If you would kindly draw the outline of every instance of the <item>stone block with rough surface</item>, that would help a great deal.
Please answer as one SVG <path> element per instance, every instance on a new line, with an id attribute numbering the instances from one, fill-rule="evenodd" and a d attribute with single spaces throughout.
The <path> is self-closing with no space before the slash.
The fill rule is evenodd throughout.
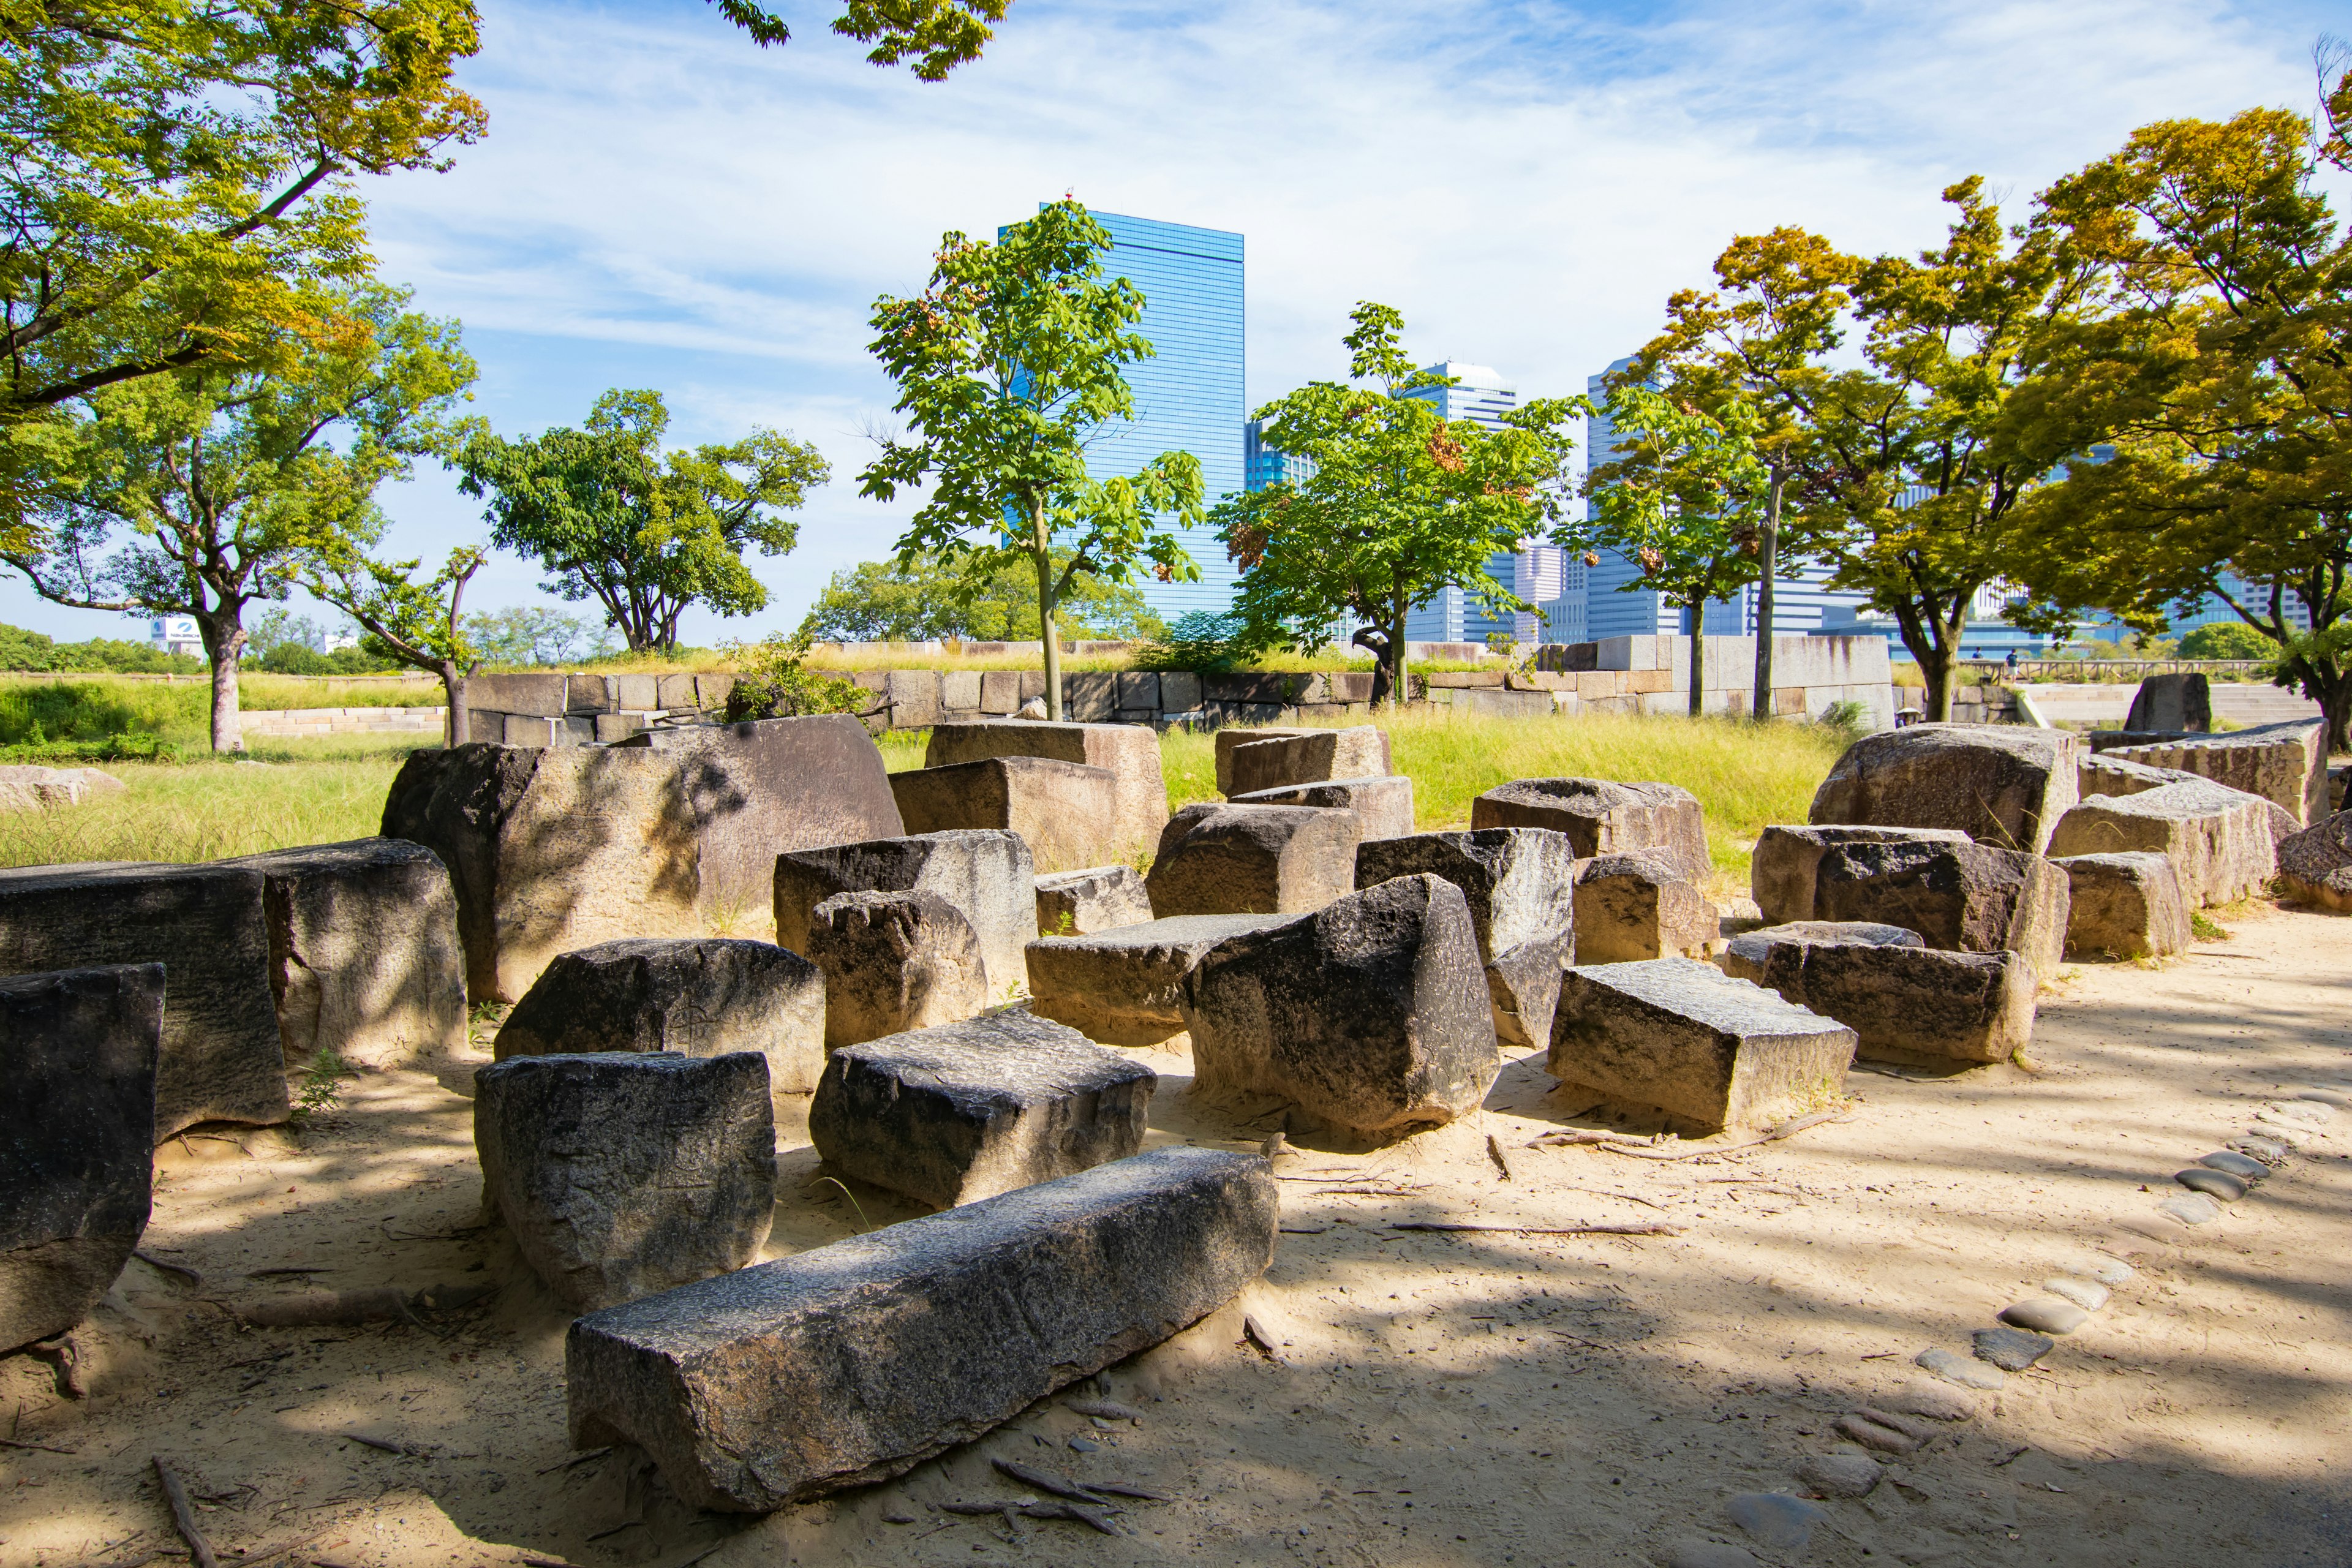
<path id="1" fill-rule="evenodd" d="M 1160 918 L 1192 914 L 1294 913 L 1315 910 L 1352 890 L 1360 828 L 1352 812 L 1311 807 L 1203 803 L 1184 808 L 1169 820 L 1147 879 L 1153 911 Z"/>
<path id="2" fill-rule="evenodd" d="M 142 1235 L 150 1215 L 156 1073 L 165 1000 L 165 973 L 159 963 L 77 969 L 0 979 L 0 1058 L 7 1072 L 7 1094 L 0 1100 L 0 1354 L 74 1328 L 111 1287 Z"/>
<path id="3" fill-rule="evenodd" d="M 1024 944 L 1035 935 L 1034 864 L 1027 846 L 1018 835 L 1004 830 L 959 829 L 798 850 L 778 856 L 773 865 L 774 916 L 779 944 L 806 953 L 815 907 L 836 893 L 919 891 L 940 898 L 966 920 L 979 942 L 987 988 L 993 996 L 1025 980 Z"/>
<path id="4" fill-rule="evenodd" d="M 1291 735 L 1262 739 L 1237 746 L 1230 754 L 1228 799 L 1286 787 L 1344 779 L 1386 777 L 1393 773 L 1387 733 L 1370 724 L 1339 729 L 1312 729 Z"/>
<path id="5" fill-rule="evenodd" d="M 1679 957 L 1572 969 L 1565 978 L 1546 1067 L 1555 1078 L 1626 1103 L 1653 1107 L 1710 1128 L 1754 1129 L 1808 1109 L 1841 1084 L 1856 1051 L 1855 1031 L 1744 980 L 1731 978 L 1711 965 Z"/>
<path id="6" fill-rule="evenodd" d="M 1578 862 L 1573 898 L 1576 963 L 1582 964 L 1625 963 L 1678 955 L 1703 956 L 1720 937 L 1721 919 L 1717 909 L 1697 887 L 1681 878 L 1665 854 L 1653 849 L 1601 855 Z"/>
<path id="7" fill-rule="evenodd" d="M 1450 1121 L 1481 1103 L 1501 1062 L 1475 928 L 1462 890 L 1439 878 L 1424 874 L 1399 878 L 1339 900 L 1313 914 L 1226 939 L 1201 957 L 1186 987 L 1183 1013 L 1192 1036 L 1197 1087 L 1210 1094 L 1281 1095 L 1320 1121 L 1359 1135 L 1385 1135 Z"/>
<path id="8" fill-rule="evenodd" d="M 1038 932 L 1049 935 L 1085 934 L 1111 928 L 1145 922 L 1153 919 L 1144 877 L 1131 866 L 1115 865 L 1038 876 L 1034 880 Z"/>
<path id="9" fill-rule="evenodd" d="M 2182 891 L 2174 863 L 2163 854 L 2147 851 L 2065 857 L 2053 860 L 2069 877 L 2070 900 L 2066 950 L 2068 957 L 2160 957 L 2186 951 L 2191 940 L 2190 906 Z"/>
<path id="10" fill-rule="evenodd" d="M 774 1200 L 774 1130 L 765 1057 L 746 1051 L 711 1058 L 627 1053 L 518 1057 L 477 1069 L 474 1121 L 487 1215 L 503 1223 L 533 1271 L 569 1306 L 592 1311 L 743 1268 L 756 1257 L 769 1232 Z"/>
<path id="11" fill-rule="evenodd" d="M 1813 919 L 1815 879 L 1820 860 L 1830 847 L 1841 844 L 1907 841 L 1968 843 L 1968 835 L 1956 829 L 1891 827 L 1854 825 L 1835 826 L 1773 825 L 1762 829 L 1751 858 L 1751 891 L 1765 921 L 1777 925 Z"/>
<path id="12" fill-rule="evenodd" d="M 829 1048 L 977 1016 L 991 1003 L 990 974 L 971 924 L 961 912 L 929 891 L 845 892 L 822 900 L 811 913 L 804 953 L 825 975 L 824 1040 Z"/>
<path id="13" fill-rule="evenodd" d="M 2338 910 L 2352 911 L 2352 814 L 2337 813 L 2282 841 L 2277 847 L 2278 877 L 2285 895 L 2296 901 Z"/>
<path id="14" fill-rule="evenodd" d="M 2218 734 L 2160 734 L 2129 731 L 2095 732 L 2086 739 L 2101 755 L 2190 773 L 2274 802 L 2302 825 L 2326 816 L 2327 750 L 2324 721 L 2314 719 L 2285 721 Z"/>
<path id="15" fill-rule="evenodd" d="M 627 1441 L 649 1453 L 675 1494 L 697 1508 L 755 1513 L 891 1477 L 986 1433 L 1055 1391 L 1163 1341 L 1232 1300 L 1272 1261 L 1280 1203 L 1267 1162 L 1255 1154 L 1171 1147 L 1124 1159 L 581 1319 L 566 1339 L 566 1382 L 572 1441 L 582 1447 Z"/>
<path id="16" fill-rule="evenodd" d="M 1979 844 L 1899 842 L 1838 846 L 1823 856 L 1817 872 L 1815 914 L 1820 920 L 1890 924 L 1917 932 L 1930 949 L 1970 952 L 2017 952 L 2042 975 L 2052 976 L 2063 953 L 2069 889 L 2064 874 L 2039 856 Z"/>
<path id="17" fill-rule="evenodd" d="M 286 1121 L 289 1110 L 283 1049 L 269 979 L 270 954 L 263 875 L 240 867 L 118 862 L 0 869 L 0 974 L 20 974 L 118 964 L 163 963 L 168 980 L 155 1073 L 153 1142 L 207 1120 L 272 1125 Z"/>
<path id="18" fill-rule="evenodd" d="M 1230 795 L 1234 790 L 1232 763 L 1233 753 L 1242 746 L 1265 741 L 1307 735 L 1315 731 L 1302 728 L 1273 726 L 1247 726 L 1234 724 L 1217 729 L 1213 734 L 1216 786 L 1220 795 Z M 1384 765 L 1379 772 L 1385 773 L 1388 770 Z"/>
<path id="19" fill-rule="evenodd" d="M 625 939 L 559 955 L 506 1017 L 494 1041 L 494 1057 L 621 1052 L 668 1052 L 704 1058 L 751 1050 L 768 1058 L 772 1089 L 779 1094 L 813 1092 L 824 1066 L 825 981 L 823 973 L 806 958 L 770 943 L 740 939 Z"/>
<path id="20" fill-rule="evenodd" d="M 2204 732 L 2211 730 L 2211 701 L 2209 678 L 2201 671 L 2152 675 L 2143 679 L 2134 695 L 2125 726 L 2126 730 L 2184 732 Z"/>
<path id="21" fill-rule="evenodd" d="M 1234 795 L 1232 803 L 1307 806 L 1351 810 L 1358 817 L 1362 843 L 1412 835 L 1415 826 L 1412 779 L 1400 775 L 1376 777 L 1336 779 L 1321 783 L 1281 786 Z"/>
<path id="22" fill-rule="evenodd" d="M 2050 853 L 2063 858 L 2148 850 L 2172 860 L 2183 897 L 2195 908 L 2231 902 L 2263 890 L 2277 867 L 2270 804 L 2260 797 L 2200 778 L 2179 781 L 2125 796 L 2091 796 L 2069 811 L 2052 837 Z"/>
<path id="23" fill-rule="evenodd" d="M 1547 1045 L 1561 973 L 1575 959 L 1575 851 L 1565 835 L 1544 828 L 1492 828 L 1417 835 L 1365 845 L 1358 850 L 1357 884 L 1361 890 L 1399 877 L 1426 873 L 1441 877 L 1462 890 L 1470 910 L 1486 976 L 1496 1036 L 1502 1045 L 1534 1049 Z"/>
<path id="24" fill-rule="evenodd" d="M 1622 783 L 1584 777 L 1517 780 L 1484 793 L 1473 801 L 1472 829 L 1495 827 L 1546 827 L 1566 833 L 1580 858 L 1643 849 L 1659 850 L 1674 875 L 1693 882 L 1705 882 L 1712 871 L 1701 807 L 1695 795 L 1678 786 L 1661 783 Z"/>
<path id="25" fill-rule="evenodd" d="M 1140 1148 L 1157 1074 L 1139 1061 L 1090 1042 L 1076 1030 L 1015 1009 L 844 1047 L 833 1054 L 810 1110 L 810 1138 L 830 1168 L 943 1209 L 964 1205 L 1135 1154 Z"/>
<path id="26" fill-rule="evenodd" d="M 1864 922 L 1808 921 L 1746 932 L 1730 942 L 1724 965 L 1727 974 L 1757 984 L 1854 1030 L 1861 1056 L 1899 1060 L 2005 1060 L 2029 1043 L 2035 1008 L 2036 975 L 2018 954 L 1955 952 L 1927 948 L 1912 931 Z"/>
<path id="27" fill-rule="evenodd" d="M 467 1004 L 454 892 L 447 870 L 431 851 L 415 843 L 380 837 L 276 851 L 220 862 L 261 872 L 270 951 L 270 981 L 284 1053 L 289 1060 L 306 1060 L 323 1046 L 332 1047 L 349 1061 L 383 1068 L 433 1058 L 465 1045 Z"/>
<path id="28" fill-rule="evenodd" d="M 1150 727 L 1126 724 L 1053 722 L 1024 720 L 991 720 L 935 725 L 926 750 L 926 768 L 936 768 L 1003 756 L 1036 756 L 1109 770 L 1114 776 L 1115 838 L 1111 849 L 1122 857 L 1152 843 L 1170 816 L 1157 734 Z M 1034 678 L 1024 676 L 1023 696 L 1043 695 L 1043 677 L 1036 677 L 1034 693 L 1026 684 Z"/>
<path id="29" fill-rule="evenodd" d="M 1953 828 L 1988 846 L 2042 852 L 2058 820 L 2076 800 L 2076 768 L 2083 744 L 2071 731 L 2010 726 L 1920 724 L 1863 737 L 1846 750 L 1816 792 L 1809 816 L 1813 824 Z"/>
<path id="30" fill-rule="evenodd" d="M 1027 957 L 1032 1011 L 1082 1032 L 1087 1038 L 1116 1046 L 1150 1047 L 1169 1039 L 1186 1029 L 1181 1005 L 1184 984 L 1202 956 L 1226 938 L 1267 927 L 1292 917 L 1274 913 L 1180 916 L 1115 927 L 1087 934 L 1044 936 L 1029 944 Z"/>
<path id="31" fill-rule="evenodd" d="M 1116 775 L 1108 769 L 1042 757 L 1013 756 L 898 772 L 889 779 L 908 835 L 960 829 L 999 829 L 1020 835 L 1039 868 L 1059 870 L 1098 863 L 1122 845 Z"/>

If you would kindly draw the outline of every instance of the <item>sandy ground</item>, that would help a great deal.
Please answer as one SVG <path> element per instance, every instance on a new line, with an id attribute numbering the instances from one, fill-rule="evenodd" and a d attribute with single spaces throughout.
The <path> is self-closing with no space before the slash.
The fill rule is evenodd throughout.
<path id="1" fill-rule="evenodd" d="M 375 1073 L 350 1086 L 341 1113 L 303 1134 L 200 1135 L 165 1148 L 147 1250 L 203 1277 L 198 1287 L 137 1261 L 79 1339 L 87 1398 L 64 1401 L 46 1363 L 0 1361 L 0 1427 L 17 1446 L 0 1449 L 0 1563 L 130 1565 L 183 1556 L 149 1465 L 160 1453 L 188 1477 L 225 1563 L 627 1565 L 1129 1563 L 1601 1564 L 1663 1563 L 1679 1542 L 1743 1542 L 1764 1563 L 2112 1565 L 2351 1563 L 2352 1180 L 2344 1113 L 2221 1220 L 2191 1229 L 2158 1214 L 2175 1169 L 2242 1131 L 2283 1089 L 2347 1075 L 2352 920 L 2259 909 L 2232 921 L 2236 936 L 2166 965 L 2070 968 L 2045 999 L 2030 1070 L 2007 1066 L 1937 1078 L 1857 1069 L 1851 1118 L 1741 1152 L 1676 1161 L 1528 1143 L 1568 1122 L 1601 1123 L 1528 1058 L 1510 1062 L 1479 1116 L 1370 1153 L 1305 1148 L 1278 1161 L 1287 1208 L 1277 1262 L 1244 1300 L 1100 1380 L 1142 1419 L 1105 1424 L 1048 1400 L 982 1441 L 885 1484 L 760 1520 L 696 1515 L 669 1499 L 632 1450 L 574 1457 L 563 1432 L 561 1312 L 477 1218 L 468 1101 L 429 1074 Z M 1919 1380 L 1915 1353 L 1967 1339 L 2074 1254 L 2095 1247 L 2138 1270 L 2090 1324 L 1854 1500 L 1829 1499 L 1806 1549 L 1772 1551 L 1741 1535 L 1726 1510 L 1737 1493 L 1803 1490 L 1791 1465 L 1838 1449 L 1837 1417 Z M 489 1304 L 427 1326 L 243 1331 L 219 1303 L 304 1287 L 491 1281 Z M 935 1504 L 1027 1495 L 991 1469 L 992 1456 L 1168 1492 L 1118 1514 L 1116 1537 L 1072 1522 L 970 1520 Z M 862 1223 L 791 1127 L 772 1253 L 822 1245 Z M 1257 1141 L 1276 1124 L 1191 1104 L 1182 1057 L 1160 1054 L 1155 1139 Z M 1669 1222 L 1680 1234 L 1633 1237 L 1399 1232 L 1403 1219 L 1530 1224 Z M 913 1212 L 860 1188 L 866 1223 Z M 348 1440 L 353 1431 L 417 1449 L 392 1454 Z"/>

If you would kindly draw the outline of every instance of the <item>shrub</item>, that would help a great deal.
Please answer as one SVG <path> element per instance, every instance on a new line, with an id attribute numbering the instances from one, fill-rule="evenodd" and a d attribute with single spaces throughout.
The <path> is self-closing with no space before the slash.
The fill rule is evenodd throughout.
<path id="1" fill-rule="evenodd" d="M 2214 660 L 2273 660 L 2281 654 L 2279 645 L 2254 628 L 2241 622 L 2213 622 L 2189 629 L 2179 641 L 2178 657 L 2186 659 Z"/>
<path id="2" fill-rule="evenodd" d="M 1134 667 L 1139 669 L 1186 671 L 1207 674 L 1227 673 L 1247 658 L 1251 651 L 1241 639 L 1242 623 L 1239 617 L 1195 610 L 1180 616 L 1173 626 L 1136 653 Z"/>
<path id="3" fill-rule="evenodd" d="M 729 697 L 725 718 L 730 722 L 827 713 L 847 713 L 863 717 L 877 710 L 869 693 L 851 681 L 815 675 L 803 668 L 810 642 L 804 632 L 789 637 L 776 633 L 758 644 L 738 646 L 733 651 L 740 669 Z"/>

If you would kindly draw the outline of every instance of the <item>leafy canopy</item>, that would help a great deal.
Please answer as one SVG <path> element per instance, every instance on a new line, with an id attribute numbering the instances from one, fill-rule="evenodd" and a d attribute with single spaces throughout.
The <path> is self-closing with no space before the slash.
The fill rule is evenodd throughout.
<path id="1" fill-rule="evenodd" d="M 830 26 L 835 34 L 875 45 L 866 58 L 872 64 L 887 68 L 913 58 L 915 76 L 929 83 L 943 80 L 955 67 L 976 60 L 993 33 L 989 24 L 1003 20 L 1012 0 L 851 0 Z M 790 28 L 780 16 L 751 0 L 715 0 L 722 15 L 751 36 L 762 48 L 790 41 Z"/>
<path id="2" fill-rule="evenodd" d="M 984 574 L 951 565 L 927 554 L 908 562 L 868 562 L 835 574 L 803 623 L 803 632 L 813 639 L 848 641 L 915 641 L 947 638 L 989 641 L 1033 639 L 1040 636 L 1036 576 L 1025 562 L 1003 562 Z M 1131 584 L 1106 584 L 1081 574 L 1057 608 L 1057 629 L 1070 637 L 1135 639 L 1160 636 L 1166 625 Z"/>
<path id="3" fill-rule="evenodd" d="M 1722 398 L 1712 411 L 1668 391 L 1628 382 L 1610 389 L 1605 410 L 1619 438 L 1620 456 L 1596 470 L 1590 490 L 1595 506 L 1590 518 L 1561 522 L 1554 531 L 1555 541 L 1570 549 L 1610 548 L 1637 562 L 1643 576 L 1621 585 L 1621 592 L 1652 588 L 1677 608 L 1697 609 L 1756 581 L 1761 568 L 1758 542 L 1769 486 L 1769 466 L 1757 450 L 1765 419 L 1738 396 Z"/>

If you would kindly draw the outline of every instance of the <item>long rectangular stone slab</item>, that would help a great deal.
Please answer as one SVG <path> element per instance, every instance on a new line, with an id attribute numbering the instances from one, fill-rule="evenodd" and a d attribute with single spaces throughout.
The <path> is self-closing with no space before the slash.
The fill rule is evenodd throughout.
<path id="1" fill-rule="evenodd" d="M 1185 1147 L 1157 1150 L 583 1317 L 568 1331 L 566 1370 L 571 1439 L 581 1447 L 631 1441 L 650 1453 L 672 1490 L 693 1507 L 752 1513 L 890 1477 L 986 1432 L 1055 1390 L 1164 1340 L 1231 1300 L 1272 1261 L 1280 1205 L 1268 1162 L 1257 1155 Z"/>
<path id="2" fill-rule="evenodd" d="M 1297 918 L 1277 913 L 1176 916 L 1078 935 L 1043 937 L 1027 944 L 1026 956 L 1032 1010 L 1106 1044 L 1129 1047 L 1153 1046 L 1186 1030 L 1181 1004 L 1185 982 L 1203 955 L 1225 939 Z"/>

